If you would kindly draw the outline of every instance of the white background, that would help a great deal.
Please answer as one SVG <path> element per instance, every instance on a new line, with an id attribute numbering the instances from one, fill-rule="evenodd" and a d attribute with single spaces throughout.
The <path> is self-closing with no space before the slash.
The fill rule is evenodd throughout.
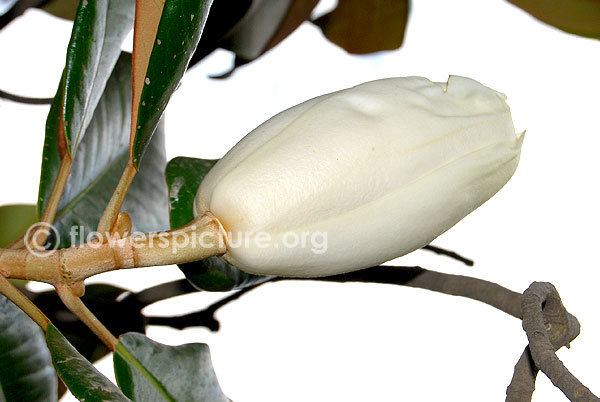
<path id="1" fill-rule="evenodd" d="M 221 51 L 187 74 L 167 110 L 167 150 L 169 159 L 178 155 L 218 159 L 246 133 L 277 112 L 316 95 L 351 86 L 364 81 L 391 76 L 421 75 L 442 82 L 451 74 L 466 75 L 508 95 L 517 131 L 527 130 L 520 166 L 512 180 L 491 200 L 433 243 L 455 250 L 477 261 L 473 268 L 420 250 L 394 262 L 398 264 L 414 265 L 491 280 L 520 292 L 533 281 L 550 281 L 557 286 L 567 308 L 582 321 L 582 333 L 568 350 L 560 350 L 559 356 L 576 376 L 596 393 L 600 393 L 596 364 L 600 356 L 600 320 L 598 316 L 598 253 L 600 150 L 600 42 L 563 33 L 538 21 L 506 2 L 498 0 L 414 1 L 404 46 L 399 51 L 355 58 L 326 41 L 315 27 L 307 24 L 258 61 L 238 71 L 227 81 L 212 81 L 205 77 L 228 70 L 232 56 Z M 183 331 L 151 326 L 148 336 L 163 343 L 205 342 L 210 345 L 215 368 L 224 392 L 236 402 L 300 401 L 503 400 L 513 367 L 527 342 L 519 321 L 478 302 L 397 286 L 292 282 L 265 285 L 217 313 L 223 329 L 216 334 L 199 327 Z M 62 68 L 71 25 L 34 10 L 0 33 L 0 89 L 31 96 L 53 96 Z M 36 202 L 46 106 L 25 106 L 0 100 L 2 189 L 0 204 Z M 183 276 L 174 266 L 99 275 L 88 282 L 112 282 L 136 290 Z M 147 313 L 170 315 L 199 310 L 222 295 L 196 294 L 149 307 Z M 564 397 L 542 374 L 538 380 L 535 401 L 562 401 Z M 99 366 L 111 376 L 111 359 L 104 359 Z"/>

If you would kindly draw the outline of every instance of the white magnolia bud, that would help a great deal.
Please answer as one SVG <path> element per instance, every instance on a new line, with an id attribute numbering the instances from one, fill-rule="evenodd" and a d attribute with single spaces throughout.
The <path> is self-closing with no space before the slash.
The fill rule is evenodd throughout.
<path id="1" fill-rule="evenodd" d="M 227 153 L 204 178 L 196 197 L 196 214 L 211 213 L 219 220 L 227 234 L 227 261 L 250 273 L 301 277 L 331 275 L 376 265 L 425 246 L 495 194 L 512 176 L 518 164 L 523 135 L 515 133 L 509 109 L 503 95 L 467 78 L 452 75 L 446 83 L 435 83 L 420 77 L 382 79 L 315 98 L 282 112 L 256 128 Z"/>

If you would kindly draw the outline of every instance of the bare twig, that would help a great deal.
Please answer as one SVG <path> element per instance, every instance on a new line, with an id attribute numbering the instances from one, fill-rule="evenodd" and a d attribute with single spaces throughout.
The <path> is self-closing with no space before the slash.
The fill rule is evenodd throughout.
<path id="1" fill-rule="evenodd" d="M 579 333 L 579 324 L 576 318 L 565 310 L 555 289 L 551 284 L 535 283 L 522 295 L 494 283 L 474 278 L 429 271 L 419 267 L 405 267 L 379 266 L 363 270 L 329 277 L 301 279 L 334 282 L 363 282 L 393 284 L 425 289 L 451 295 L 466 297 L 483 302 L 501 310 L 517 318 L 522 318 L 530 343 L 521 356 L 515 368 L 515 374 L 507 392 L 507 400 L 513 402 L 530 401 L 535 387 L 535 379 L 539 368 L 573 401 L 600 401 L 568 371 L 555 355 L 555 350 L 570 343 Z M 212 306 L 202 312 L 174 318 L 178 325 L 187 326 L 185 320 L 192 318 L 206 320 L 213 316 L 205 314 L 215 307 Z M 219 308 L 254 288 L 250 287 L 215 304 Z M 271 282 L 289 280 L 295 278 L 274 278 Z M 171 325 L 174 321 L 166 321 L 162 324 Z M 550 326 L 550 330 L 546 329 L 546 321 Z"/>
<path id="2" fill-rule="evenodd" d="M 431 271 L 418 267 L 382 266 L 377 266 L 362 270 L 334 276 L 311 278 L 290 278 L 276 277 L 256 285 L 250 286 L 220 300 L 202 311 L 178 317 L 149 317 L 153 325 L 167 325 L 179 328 L 202 325 L 213 320 L 201 321 L 206 319 L 206 313 L 214 312 L 228 303 L 236 300 L 244 294 L 255 289 L 264 283 L 294 280 L 304 280 L 334 282 L 357 282 L 391 284 L 425 289 L 451 295 L 460 296 L 477 300 L 497 308 L 517 318 L 521 318 L 520 306 L 521 302 L 521 294 L 510 290 L 494 283 L 475 278 Z M 152 302 L 187 293 L 187 291 L 182 290 L 180 281 L 165 284 L 165 288 L 171 295 L 163 297 L 160 295 L 163 284 L 131 296 Z M 184 322 L 189 318 L 190 322 Z M 196 289 L 187 288 L 191 291 Z M 191 319 L 200 320 L 195 322 Z"/>
<path id="3" fill-rule="evenodd" d="M 533 393 L 535 389 L 535 381 L 539 370 L 535 365 L 531 356 L 529 346 L 527 346 L 523 352 L 515 367 L 513 377 L 507 389 L 507 393 L 506 402 L 527 402 L 532 400 Z"/>
<path id="4" fill-rule="evenodd" d="M 174 327 L 172 328 L 182 329 L 193 326 L 203 326 L 208 328 L 214 332 L 218 331 L 220 327 L 220 323 L 214 316 L 217 310 L 229 303 L 239 298 L 243 295 L 270 281 L 276 280 L 274 279 L 246 287 L 212 304 L 204 310 L 180 316 L 164 317 L 148 317 L 148 325 L 160 325 Z"/>
<path id="5" fill-rule="evenodd" d="M 474 266 L 474 261 L 465 257 L 464 257 L 457 253 L 450 250 L 444 249 L 430 244 L 421 248 L 423 249 L 432 252 L 436 254 L 446 256 L 456 260 L 463 263 L 468 266 Z"/>
<path id="6" fill-rule="evenodd" d="M 533 360 L 536 366 L 549 377 L 553 384 L 557 387 L 572 401 L 584 402 L 600 400 L 572 374 L 556 356 L 555 350 L 567 345 L 579 334 L 580 328 L 579 323 L 576 318 L 567 312 L 553 284 L 542 282 L 534 282 L 523 294 L 522 300 L 523 326 L 529 340 L 529 346 Z"/>
<path id="7" fill-rule="evenodd" d="M 490 305 L 524 321 L 523 326 L 529 339 L 530 345 L 526 347 L 515 367 L 513 379 L 507 390 L 507 401 L 512 402 L 530 401 L 535 387 L 535 380 L 539 370 L 543 371 L 551 380 L 571 401 L 600 401 L 568 371 L 555 355 L 555 350 L 568 345 L 579 333 L 580 328 L 577 319 L 566 311 L 554 287 L 547 283 L 533 283 L 523 295 L 491 282 L 475 278 L 429 271 L 420 267 L 377 266 L 363 270 L 329 277 L 299 279 L 295 278 L 274 278 L 262 283 L 292 280 L 312 280 L 332 282 L 357 282 L 391 284 L 426 289 L 446 294 L 470 298 Z M 215 316 L 217 310 L 260 286 L 261 283 L 240 290 L 220 300 L 201 311 L 174 317 L 147 317 L 146 325 L 165 325 L 181 329 L 191 326 L 205 326 L 216 332 L 220 325 Z M 197 291 L 184 280 L 179 280 L 147 289 L 137 294 L 125 297 L 119 303 L 130 298 L 141 308 L 156 301 L 192 292 Z"/>
<path id="8" fill-rule="evenodd" d="M 0 98 L 16 102 L 25 104 L 38 105 L 44 105 L 51 104 L 55 98 L 39 98 L 27 97 L 13 94 L 0 90 Z"/>
<path id="9" fill-rule="evenodd" d="M 426 289 L 450 295 L 465 297 L 486 303 L 517 318 L 521 318 L 520 303 L 521 294 L 510 290 L 492 282 L 470 277 L 442 273 L 428 270 L 418 267 L 378 266 L 362 270 L 334 276 L 307 279 L 332 282 L 358 282 L 391 284 Z"/>

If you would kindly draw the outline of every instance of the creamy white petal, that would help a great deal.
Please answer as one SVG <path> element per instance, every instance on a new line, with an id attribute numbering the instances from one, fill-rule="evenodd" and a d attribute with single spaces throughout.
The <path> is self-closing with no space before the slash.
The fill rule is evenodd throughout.
<path id="1" fill-rule="evenodd" d="M 522 138 L 516 135 L 505 96 L 467 78 L 451 76 L 447 84 L 434 83 L 421 77 L 394 78 L 375 81 L 313 99 L 280 113 L 253 131 L 235 146 L 206 176 L 197 195 L 197 213 L 211 212 L 220 220 L 233 244 L 241 240 L 243 244 L 229 248 L 226 258 L 248 272 L 292 276 L 328 275 L 371 266 L 410 252 L 430 242 L 496 193 L 512 175 L 518 163 Z M 327 233 L 327 251 L 316 253 L 309 236 L 315 233 Z M 267 234 L 271 239 L 268 247 L 257 247 L 252 233 Z M 285 240 L 303 238 L 307 244 L 288 248 Z"/>

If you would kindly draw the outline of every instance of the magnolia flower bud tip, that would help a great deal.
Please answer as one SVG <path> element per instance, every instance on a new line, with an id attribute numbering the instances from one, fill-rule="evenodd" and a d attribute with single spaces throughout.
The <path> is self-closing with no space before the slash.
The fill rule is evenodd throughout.
<path id="1" fill-rule="evenodd" d="M 213 167 L 201 183 L 196 198 L 196 214 L 210 212 L 226 230 L 227 251 L 225 258 L 243 270 L 258 274 L 301 277 L 330 275 L 365 268 L 411 252 L 432 241 L 490 198 L 507 182 L 516 169 L 525 132 L 516 133 L 505 96 L 469 78 L 451 75 L 445 83 L 436 83 L 421 77 L 392 78 L 370 82 L 312 99 L 278 114 L 248 134 Z"/>

